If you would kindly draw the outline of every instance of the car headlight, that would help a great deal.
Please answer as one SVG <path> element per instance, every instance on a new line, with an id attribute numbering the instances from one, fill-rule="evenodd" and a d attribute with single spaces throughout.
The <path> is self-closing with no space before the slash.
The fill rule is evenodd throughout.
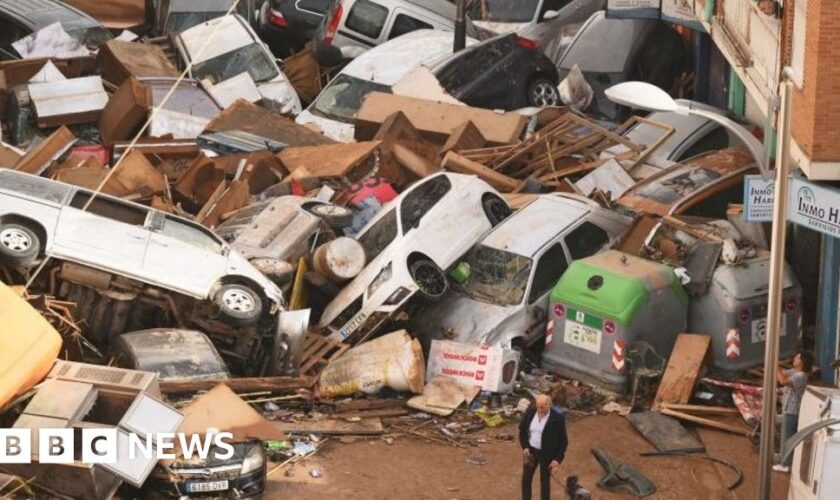
<path id="1" fill-rule="evenodd" d="M 381 285 L 389 280 L 392 276 L 392 263 L 390 263 L 383 268 L 373 280 L 370 284 L 367 290 L 368 297 L 372 296 Z"/>
<path id="2" fill-rule="evenodd" d="M 392 293 L 386 300 L 383 305 L 391 306 L 396 305 L 403 301 L 408 294 L 409 294 L 409 290 L 404 287 L 400 287 Z"/>
<path id="3" fill-rule="evenodd" d="M 264 463 L 264 457 L 263 452 L 260 446 L 254 446 L 246 455 L 242 463 L 240 474 L 245 475 L 260 469 Z"/>

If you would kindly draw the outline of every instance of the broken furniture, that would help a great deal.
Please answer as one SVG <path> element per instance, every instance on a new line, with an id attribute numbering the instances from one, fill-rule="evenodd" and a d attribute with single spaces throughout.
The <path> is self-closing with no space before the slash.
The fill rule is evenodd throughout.
<path id="1" fill-rule="evenodd" d="M 138 452 L 133 458 L 129 454 L 129 434 L 138 434 L 144 439 L 151 434 L 176 432 L 184 415 L 160 401 L 156 374 L 73 362 L 57 361 L 54 367 L 15 423 L 13 427 L 30 429 L 33 433 L 33 462 L 29 464 L 7 464 L 8 470 L 49 490 L 80 498 L 105 499 L 110 498 L 123 480 L 136 487 L 141 486 L 157 462 L 154 450 L 150 457 Z M 95 428 L 116 429 L 116 461 L 93 465 L 79 460 L 72 463 L 39 463 L 36 436 L 39 429 L 52 429 L 71 428 L 77 430 Z M 82 452 L 77 445 L 76 452 Z"/>
<path id="2" fill-rule="evenodd" d="M 634 407 L 640 384 L 644 382 L 650 383 L 658 381 L 664 372 L 666 360 L 657 354 L 655 350 L 648 342 L 640 341 L 628 344 L 626 349 L 625 360 L 631 380 L 631 392 L 630 408 Z"/>

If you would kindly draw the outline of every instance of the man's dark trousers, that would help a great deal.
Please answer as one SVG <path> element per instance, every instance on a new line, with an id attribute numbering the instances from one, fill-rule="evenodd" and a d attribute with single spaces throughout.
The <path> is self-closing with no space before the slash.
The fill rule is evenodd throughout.
<path id="1" fill-rule="evenodd" d="M 541 500 L 550 500 L 550 484 L 551 478 L 549 465 L 552 459 L 541 451 L 530 447 L 530 453 L 529 460 L 525 461 L 523 468 L 522 481 L 522 500 L 531 500 L 532 481 L 534 473 L 538 467 L 540 471 L 540 496 Z"/>

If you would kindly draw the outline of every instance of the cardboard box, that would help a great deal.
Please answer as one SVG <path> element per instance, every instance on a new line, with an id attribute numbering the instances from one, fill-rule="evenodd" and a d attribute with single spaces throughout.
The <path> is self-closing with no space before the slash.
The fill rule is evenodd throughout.
<path id="1" fill-rule="evenodd" d="M 519 353 L 515 350 L 483 345 L 479 345 L 440 340 L 432 340 L 427 367 L 427 382 L 440 375 L 453 378 L 463 385 L 468 386 L 478 386 L 481 390 L 502 393 L 511 391 L 515 382 L 519 364 Z"/>

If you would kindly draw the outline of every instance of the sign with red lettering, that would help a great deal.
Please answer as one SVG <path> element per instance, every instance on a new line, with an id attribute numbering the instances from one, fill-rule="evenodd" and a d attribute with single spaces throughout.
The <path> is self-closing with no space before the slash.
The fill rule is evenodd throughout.
<path id="1" fill-rule="evenodd" d="M 453 378 L 463 385 L 468 386 L 476 386 L 483 390 L 495 392 L 506 392 L 513 386 L 518 370 L 519 355 L 515 350 L 492 346 L 468 344 L 449 341 L 435 340 L 431 343 L 426 375 L 428 380 L 440 375 Z"/>

